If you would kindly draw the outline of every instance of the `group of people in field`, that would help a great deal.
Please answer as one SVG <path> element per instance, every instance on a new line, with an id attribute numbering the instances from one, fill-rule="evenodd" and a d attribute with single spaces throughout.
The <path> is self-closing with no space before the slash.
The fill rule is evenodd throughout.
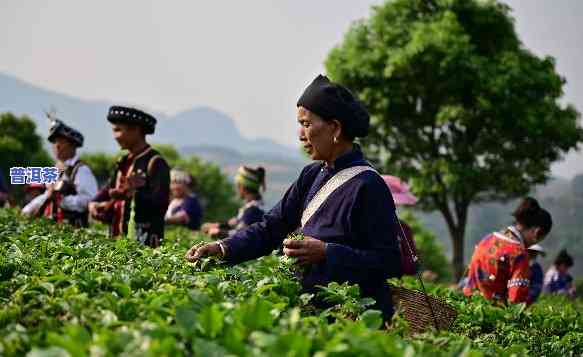
<path id="1" fill-rule="evenodd" d="M 128 107 L 114 106 L 108 110 L 107 119 L 111 125 L 114 139 L 128 153 L 118 160 L 107 184 L 100 189 L 91 168 L 79 158 L 78 149 L 83 146 L 84 136 L 77 130 L 53 117 L 48 136 L 60 175 L 54 184 L 31 184 L 26 187 L 27 203 L 21 210 L 22 215 L 34 217 L 44 217 L 52 219 L 59 223 L 65 222 L 77 227 L 87 227 L 91 219 L 107 223 L 111 237 L 128 236 L 150 247 L 157 247 L 163 238 L 165 224 L 182 225 L 196 231 L 205 227 L 214 227 L 215 223 L 202 224 L 203 208 L 193 189 L 193 177 L 187 172 L 179 168 L 170 169 L 163 157 L 147 143 L 146 136 L 154 133 L 157 120 L 143 111 Z M 239 195 L 246 201 L 238 216 L 227 223 L 234 229 L 240 229 L 260 220 L 263 214 L 261 192 L 265 185 L 265 173 L 262 168 L 256 169 L 241 166 L 236 179 Z M 206 229 L 210 235 L 218 235 L 214 231 Z"/>
<path id="2" fill-rule="evenodd" d="M 398 219 L 396 205 L 413 204 L 416 199 L 398 178 L 381 175 L 366 159 L 355 139 L 367 137 L 371 121 L 368 111 L 349 89 L 320 75 L 303 92 L 297 102 L 298 139 L 313 162 L 306 166 L 274 207 L 265 213 L 261 196 L 266 187 L 266 174 L 264 168 L 240 167 L 235 180 L 239 196 L 245 201 L 236 216 L 227 222 L 202 223 L 202 207 L 192 190 L 193 178 L 186 172 L 177 168 L 171 170 L 165 159 L 147 143 L 146 136 L 155 132 L 156 119 L 143 111 L 121 106 L 112 106 L 106 114 L 115 139 L 127 153 L 116 164 L 108 183 L 100 189 L 90 168 L 79 159 L 77 149 L 83 145 L 83 135 L 57 119 L 52 125 L 48 139 L 52 144 L 61 175 L 57 184 L 47 186 L 22 209 L 22 214 L 49 217 L 59 222 L 67 221 L 77 226 L 87 226 L 90 218 L 107 223 L 111 237 L 127 236 L 151 247 L 159 246 L 164 237 L 164 224 L 179 224 L 203 231 L 217 240 L 203 245 L 196 245 L 187 251 L 185 258 L 190 262 L 208 256 L 218 256 L 228 264 L 237 264 L 270 254 L 277 249 L 306 266 L 300 278 L 304 292 L 314 292 L 331 282 L 358 284 L 363 296 L 373 298 L 386 321 L 390 320 L 394 310 L 387 279 L 415 273 L 415 260 L 407 259 L 416 254 L 411 228 Z M 483 239 L 478 245 L 469 267 L 464 292 L 469 295 L 479 292 L 488 298 L 512 302 L 534 301 L 537 296 L 530 297 L 531 277 L 529 251 L 551 231 L 551 215 L 532 199 L 527 199 L 516 211 L 514 224 Z M 546 274 L 544 289 L 572 291 L 563 267 L 573 265 L 563 257 L 555 270 Z M 303 240 L 285 239 L 297 231 L 305 235 Z M 326 305 L 316 297 L 315 304 Z"/>

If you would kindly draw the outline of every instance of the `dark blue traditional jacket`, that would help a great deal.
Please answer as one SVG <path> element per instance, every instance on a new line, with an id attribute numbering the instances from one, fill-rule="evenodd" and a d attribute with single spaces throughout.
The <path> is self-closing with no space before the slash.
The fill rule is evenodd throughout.
<path id="1" fill-rule="evenodd" d="M 534 303 L 538 298 L 542 291 L 543 287 L 543 283 L 544 275 L 542 267 L 539 263 L 535 261 L 535 262 L 530 265 L 530 275 L 529 290 L 528 299 L 529 303 Z"/>
<path id="2" fill-rule="evenodd" d="M 398 228 L 395 212 L 395 206 L 389 189 L 381 177 L 375 172 L 366 171 L 356 176 L 334 191 L 302 229 L 304 235 L 319 239 L 327 243 L 325 261 L 311 266 L 307 269 L 302 279 L 302 285 L 307 292 L 314 292 L 319 284 L 325 286 L 330 282 L 359 284 L 363 296 L 374 298 L 377 302 L 376 308 L 382 310 L 386 320 L 392 316 L 393 310 L 390 291 L 385 279 L 400 276 L 400 252 L 397 238 Z M 283 239 L 299 228 L 302 214 L 306 206 L 324 184 L 339 171 L 354 166 L 370 165 L 364 158 L 359 148 L 355 145 L 355 149 L 337 159 L 331 168 L 322 163 L 314 163 L 305 167 L 298 178 L 272 210 L 265 215 L 262 221 L 243 229 L 224 241 L 227 252 L 226 260 L 234 264 L 257 258 L 268 254 L 281 246 Z"/>

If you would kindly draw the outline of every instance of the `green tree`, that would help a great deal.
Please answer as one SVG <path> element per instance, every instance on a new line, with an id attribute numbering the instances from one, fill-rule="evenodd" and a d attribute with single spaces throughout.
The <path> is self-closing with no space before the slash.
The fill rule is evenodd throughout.
<path id="1" fill-rule="evenodd" d="M 565 79 L 556 73 L 554 59 L 550 57 L 539 58 L 523 46 L 515 31 L 509 7 L 494 1 L 460 0 L 395 0 L 373 7 L 371 18 L 353 24 L 341 44 L 331 51 L 326 61 L 327 72 L 335 80 L 357 92 L 372 114 L 372 134 L 362 142 L 368 156 L 387 172 L 409 178 L 423 208 L 440 211 L 447 224 L 453 244 L 453 262 L 456 278 L 462 274 L 464 263 L 464 238 L 469 208 L 473 202 L 505 200 L 526 194 L 533 185 L 546 182 L 550 173 L 550 164 L 583 141 L 583 130 L 577 123 L 578 113 L 572 106 L 560 104 Z"/>
<path id="2" fill-rule="evenodd" d="M 154 144 L 153 147 L 156 150 L 162 155 L 171 167 L 176 166 L 181 158 L 179 153 L 174 147 L 174 146 L 166 144 Z"/>
<path id="3" fill-rule="evenodd" d="M 7 183 L 10 183 L 9 174 L 10 167 L 50 166 L 54 162 L 43 147 L 43 139 L 36 132 L 36 125 L 29 117 L 25 116 L 18 117 L 11 113 L 2 113 L 0 116 L 0 169 L 5 177 Z M 9 185 L 12 197 L 19 201 L 23 198 L 23 188 Z"/>

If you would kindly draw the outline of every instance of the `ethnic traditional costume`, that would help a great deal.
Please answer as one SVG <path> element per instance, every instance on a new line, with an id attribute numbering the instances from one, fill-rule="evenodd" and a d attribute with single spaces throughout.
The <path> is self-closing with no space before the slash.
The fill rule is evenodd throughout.
<path id="1" fill-rule="evenodd" d="M 528 302 L 530 274 L 528 253 L 521 233 L 512 225 L 502 232 L 495 232 L 482 239 L 476 247 L 468 269 L 467 282 L 463 289 L 465 295 L 470 296 L 475 292 L 479 292 L 488 299 L 495 300 L 505 303 L 517 303 Z"/>
<path id="2" fill-rule="evenodd" d="M 545 256 L 546 252 L 542 246 L 538 244 L 535 244 L 528 247 L 529 256 L 530 274 L 528 304 L 535 303 L 542 291 L 543 287 L 544 274 L 543 269 L 541 265 L 537 260 L 537 255 Z"/>
<path id="3" fill-rule="evenodd" d="M 193 230 L 197 230 L 201 227 L 203 215 L 203 210 L 198 198 L 193 192 L 185 197 L 181 198 L 173 198 L 168 207 L 165 217 L 167 219 L 183 211 L 189 219 L 184 225 Z M 174 169 L 170 171 L 171 179 L 171 183 L 180 183 L 188 186 L 192 184 L 192 178 L 188 173 L 178 169 Z"/>
<path id="4" fill-rule="evenodd" d="M 236 217 L 234 217 L 234 229 L 239 230 L 244 228 L 253 224 L 261 221 L 265 213 L 263 207 L 263 200 L 253 200 L 248 202 L 247 202 L 239 209 Z"/>
<path id="5" fill-rule="evenodd" d="M 253 224 L 261 221 L 265 212 L 263 208 L 263 203 L 260 192 L 265 190 L 265 170 L 261 167 L 255 169 L 247 166 L 240 166 L 235 177 L 235 182 L 246 190 L 255 194 L 255 199 L 245 202 L 239 209 L 236 216 L 232 218 L 227 222 L 221 222 L 219 226 L 221 231 L 217 234 L 217 238 L 224 238 L 233 235 L 239 230 L 243 229 Z"/>
<path id="6" fill-rule="evenodd" d="M 164 216 L 168 207 L 169 199 L 170 170 L 166 162 L 157 151 L 148 146 L 143 151 L 135 155 L 127 154 L 119 160 L 107 186 L 102 189 L 93 201 L 110 203 L 106 219 L 110 224 L 110 235 L 114 237 L 125 235 L 134 238 L 143 244 L 153 247 L 159 246 L 164 234 Z M 146 133 L 150 134 L 154 132 L 156 120 L 147 113 L 131 108 L 113 106 L 109 111 L 108 120 L 113 123 L 128 123 L 140 125 L 144 128 Z M 144 186 L 137 188 L 132 198 L 122 199 L 113 199 L 109 194 L 109 189 L 117 188 L 130 175 L 144 176 L 146 182 Z"/>
<path id="7" fill-rule="evenodd" d="M 567 273 L 563 274 L 558 271 L 553 265 L 546 273 L 544 276 L 544 292 L 550 294 L 560 294 L 565 295 L 570 297 L 574 297 L 573 289 L 573 277 Z"/>
<path id="8" fill-rule="evenodd" d="M 562 272 L 557 268 L 562 265 L 570 268 L 574 263 L 573 258 L 563 248 L 559 253 L 553 264 L 544 277 L 544 282 L 543 289 L 545 293 L 554 294 L 562 294 L 574 298 L 575 296 L 575 288 L 573 282 L 573 277 L 566 271 Z"/>
<path id="9" fill-rule="evenodd" d="M 52 219 L 59 223 L 63 222 L 67 222 L 77 227 L 88 227 L 88 205 L 97 192 L 97 181 L 90 168 L 79 159 L 79 155 L 75 154 L 73 158 L 69 159 L 64 162 L 64 170 L 59 173 L 59 177 L 55 185 L 54 193 L 49 200 L 47 192 L 38 196 L 23 208 L 22 212 L 25 214 L 35 214 Z M 84 141 L 84 137 L 81 133 L 65 124 L 59 120 L 53 120 L 49 133 L 48 140 L 53 144 L 58 136 L 63 137 L 70 141 L 77 147 L 82 147 Z"/>
<path id="10" fill-rule="evenodd" d="M 530 270 L 529 280 L 530 279 L 528 302 L 530 304 L 536 302 L 542 291 L 543 287 L 543 283 L 544 275 L 542 266 L 536 261 L 531 262 L 529 270 Z"/>
<path id="11" fill-rule="evenodd" d="M 188 217 L 188 222 L 184 225 L 192 230 L 196 230 L 200 229 L 202 222 L 203 212 L 202 207 L 199 201 L 197 196 L 195 194 L 191 194 L 181 199 L 173 199 L 170 203 L 167 210 L 165 218 L 168 218 L 180 212 L 185 212 Z"/>
<path id="12" fill-rule="evenodd" d="M 300 279 L 305 292 L 318 292 L 318 286 L 325 286 L 331 282 L 358 284 L 363 296 L 375 298 L 375 308 L 381 310 L 386 321 L 390 320 L 393 310 L 390 290 L 386 280 L 401 275 L 401 261 L 398 237 L 399 232 L 394 203 L 389 189 L 379 174 L 370 169 L 360 172 L 329 194 L 307 222 L 302 222 L 303 213 L 323 186 L 330 182 L 335 183 L 338 172 L 359 167 L 371 167 L 356 144 L 354 149 L 337 158 L 330 167 L 324 163 L 314 163 L 305 167 L 298 178 L 271 211 L 264 215 L 262 221 L 238 232 L 223 241 L 226 262 L 239 263 L 265 255 L 280 247 L 283 240 L 291 233 L 299 229 L 306 235 L 326 242 L 326 259 L 307 268 Z M 366 136 L 369 124 L 368 113 L 346 88 L 331 82 L 325 77 L 319 76 L 305 91 L 297 104 L 325 118 L 332 116 L 342 122 L 348 136 Z M 323 301 L 315 301 L 322 306 L 327 306 Z"/>
<path id="13" fill-rule="evenodd" d="M 389 189 L 377 173 L 368 171 L 360 174 L 334 191 L 302 229 L 304 234 L 326 242 L 326 261 L 309 267 L 302 279 L 303 288 L 309 292 L 316 292 L 318 284 L 325 286 L 331 281 L 359 284 L 363 295 L 374 298 L 377 303 L 376 308 L 381 310 L 388 321 L 393 312 L 389 288 L 385 279 L 400 276 L 400 252 L 397 238 L 398 226 L 395 217 L 395 208 Z M 303 211 L 322 186 L 341 170 L 356 166 L 369 165 L 364 159 L 361 150 L 356 149 L 338 158 L 332 167 L 328 167 L 321 163 L 314 163 L 304 168 L 299 177 L 287 191 L 281 201 L 269 212 L 265 215 L 262 221 L 238 232 L 223 241 L 227 252 L 225 257 L 228 262 L 237 263 L 256 258 L 269 253 L 280 246 L 285 237 L 300 227 L 300 221 Z"/>
<path id="14" fill-rule="evenodd" d="M 232 221 L 233 224 L 231 225 L 234 230 L 239 230 L 251 225 L 262 220 L 264 214 L 263 203 L 261 199 L 260 190 L 265 190 L 265 172 L 263 168 L 254 169 L 246 166 L 241 166 L 238 170 L 237 174 L 235 178 L 236 183 L 242 186 L 248 191 L 257 193 L 257 199 L 246 202 L 238 211 L 237 216 Z"/>

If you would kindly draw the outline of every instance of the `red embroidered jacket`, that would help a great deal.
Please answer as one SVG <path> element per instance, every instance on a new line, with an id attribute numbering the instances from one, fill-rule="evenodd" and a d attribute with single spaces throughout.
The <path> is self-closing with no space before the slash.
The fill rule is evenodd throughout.
<path id="1" fill-rule="evenodd" d="M 477 291 L 489 299 L 513 303 L 521 303 L 527 301 L 529 289 L 529 262 L 527 250 L 518 232 L 510 226 L 505 232 L 495 232 L 485 237 L 476 247 L 468 270 L 467 283 L 464 289 L 464 294 L 468 296 Z"/>

